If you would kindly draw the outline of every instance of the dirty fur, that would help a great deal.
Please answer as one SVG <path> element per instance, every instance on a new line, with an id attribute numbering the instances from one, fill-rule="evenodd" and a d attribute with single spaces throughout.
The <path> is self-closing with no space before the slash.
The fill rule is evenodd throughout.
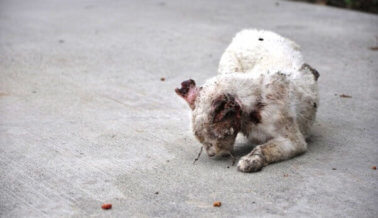
<path id="1" fill-rule="evenodd" d="M 230 44 L 226 49 L 221 58 L 218 69 L 218 73 L 222 74 L 237 73 L 239 72 L 244 73 L 249 73 L 253 71 L 259 72 L 268 71 L 275 71 L 298 70 L 303 64 L 303 58 L 300 52 L 300 46 L 294 42 L 273 32 L 265 30 L 247 29 L 237 33 Z"/>
<path id="2" fill-rule="evenodd" d="M 240 133 L 247 137 L 250 142 L 258 144 L 251 152 L 240 159 L 237 166 L 238 170 L 244 172 L 253 172 L 258 171 L 268 164 L 288 159 L 305 152 L 307 148 L 305 138 L 309 136 L 311 127 L 315 119 L 317 108 L 319 104 L 317 85 L 319 73 L 309 65 L 304 63 L 297 44 L 270 31 L 245 30 L 235 36 L 231 44 L 227 49 L 220 62 L 219 75 L 207 80 L 203 86 L 199 88 L 195 86 L 194 79 L 183 83 L 181 89 L 176 89 L 176 93 L 185 99 L 192 110 L 192 128 L 195 136 L 202 143 L 208 156 L 228 154 L 232 153 L 236 136 Z M 230 52 L 237 54 L 234 59 L 225 61 Z M 262 45 L 256 47 L 255 43 L 273 43 L 267 47 Z M 278 54 L 270 50 L 273 46 L 278 46 Z M 275 54 L 271 57 L 271 51 Z"/>

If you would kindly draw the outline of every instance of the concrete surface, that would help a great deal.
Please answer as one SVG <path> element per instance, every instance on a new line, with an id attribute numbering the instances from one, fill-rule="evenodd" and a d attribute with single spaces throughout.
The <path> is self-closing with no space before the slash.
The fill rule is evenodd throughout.
<path id="1" fill-rule="evenodd" d="M 2 0 L 0 6 L 0 217 L 106 217 L 110 216 L 119 217 L 231 217 L 235 216 L 342 217 L 378 217 L 377 172 L 370 168 L 378 163 L 377 134 L 378 100 L 377 84 L 378 68 L 378 52 L 368 49 L 378 45 L 378 19 L 376 15 L 302 3 L 264 0 L 258 1 L 187 1 L 183 0 L 161 1 L 39 1 Z M 228 159 L 212 160 L 203 155 L 196 165 L 191 164 L 200 147 L 189 129 L 189 108 L 173 91 L 183 79 L 193 78 L 200 84 L 215 74 L 219 58 L 235 33 L 243 28 L 252 27 L 270 29 L 294 40 L 301 45 L 306 61 L 319 70 L 321 103 L 317 121 L 306 154 L 292 160 L 268 166 L 258 173 L 244 174 L 238 172 Z M 240 157 L 253 147 L 238 141 L 237 151 Z M 113 203 L 111 211 L 103 211 L 100 207 L 103 202 Z M 222 201 L 221 208 L 212 208 L 213 201 Z M 339 98 L 340 94 L 350 94 L 353 98 Z"/>

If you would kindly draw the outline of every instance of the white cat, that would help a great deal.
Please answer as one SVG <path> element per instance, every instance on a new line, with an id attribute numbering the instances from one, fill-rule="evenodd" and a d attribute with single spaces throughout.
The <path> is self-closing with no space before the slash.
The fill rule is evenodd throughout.
<path id="1" fill-rule="evenodd" d="M 243 172 L 254 172 L 271 163 L 288 159 L 306 151 L 307 145 L 305 139 L 309 134 L 310 128 L 314 122 L 318 104 L 317 80 L 319 76 L 318 72 L 303 62 L 298 46 L 293 42 L 272 32 L 255 30 L 244 30 L 238 33 L 221 58 L 219 69 L 219 75 L 206 81 L 203 86 L 198 88 L 193 80 L 183 81 L 180 89 L 176 88 L 176 93 L 185 99 L 192 110 L 192 128 L 195 135 L 202 144 L 209 156 L 231 154 L 237 134 L 242 133 L 253 143 L 259 144 L 251 152 L 239 160 L 237 168 Z"/>

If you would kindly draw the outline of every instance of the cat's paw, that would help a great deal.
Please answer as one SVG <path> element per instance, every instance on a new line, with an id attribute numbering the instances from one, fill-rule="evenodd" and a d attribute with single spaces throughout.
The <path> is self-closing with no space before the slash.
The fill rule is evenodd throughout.
<path id="1" fill-rule="evenodd" d="M 259 155 L 254 155 L 250 156 L 245 156 L 240 159 L 237 166 L 237 169 L 242 172 L 255 172 L 259 171 L 264 167 L 265 163 L 263 158 Z"/>

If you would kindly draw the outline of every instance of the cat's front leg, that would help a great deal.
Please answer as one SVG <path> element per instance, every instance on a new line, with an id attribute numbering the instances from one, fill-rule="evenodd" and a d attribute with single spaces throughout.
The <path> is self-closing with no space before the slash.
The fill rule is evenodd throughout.
<path id="1" fill-rule="evenodd" d="M 263 144 L 256 147 L 248 154 L 242 157 L 238 162 L 237 169 L 242 172 L 255 172 L 261 170 L 265 166 L 271 163 L 286 160 L 293 157 L 298 155 L 306 151 L 307 146 L 305 141 L 302 135 L 299 133 L 297 134 L 290 134 L 285 137 L 281 136 L 275 138 Z"/>
<path id="2" fill-rule="evenodd" d="M 237 168 L 239 171 L 244 172 L 255 172 L 261 170 L 263 167 L 267 165 L 267 160 L 266 162 L 265 158 L 262 153 L 261 148 L 260 146 L 257 146 L 253 151 L 246 155 L 241 158 L 238 163 Z"/>

